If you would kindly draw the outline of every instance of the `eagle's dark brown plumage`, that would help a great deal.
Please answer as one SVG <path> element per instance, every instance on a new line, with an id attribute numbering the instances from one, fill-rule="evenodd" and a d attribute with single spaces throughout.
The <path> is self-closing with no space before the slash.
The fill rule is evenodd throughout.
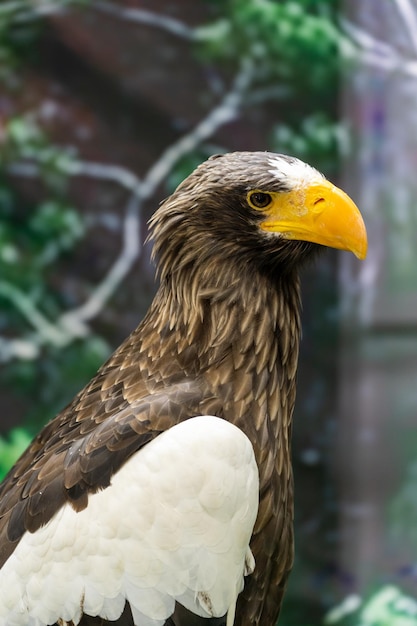
<path id="1" fill-rule="evenodd" d="M 251 542 L 256 566 L 238 600 L 235 624 L 274 626 L 293 559 L 293 492 L 290 443 L 300 329 L 298 272 L 300 265 L 314 255 L 320 243 L 351 250 L 363 258 L 367 241 L 362 221 L 354 205 L 310 167 L 292 158 L 266 153 L 235 153 L 210 159 L 199 167 L 158 210 L 150 223 L 161 285 L 144 320 L 65 410 L 43 429 L 0 486 L 0 568 L 6 564 L 26 533 L 37 533 L 67 502 L 77 511 L 85 510 L 93 493 L 107 488 L 126 460 L 171 426 L 199 415 L 215 415 L 237 425 L 248 437 L 253 447 L 260 477 L 259 510 Z M 166 622 L 178 626 L 197 624 L 226 624 L 225 620 L 199 618 L 178 606 L 175 615 Z M 319 228 L 322 213 L 304 228 L 296 230 L 319 204 L 325 218 Z M 131 614 L 127 605 L 119 623 L 131 624 Z M 85 615 L 80 624 L 108 623 Z"/>

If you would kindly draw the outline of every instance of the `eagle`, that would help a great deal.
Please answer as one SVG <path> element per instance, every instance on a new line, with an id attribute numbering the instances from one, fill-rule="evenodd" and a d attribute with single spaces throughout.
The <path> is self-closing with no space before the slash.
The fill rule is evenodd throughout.
<path id="1" fill-rule="evenodd" d="M 73 401 L 43 428 L 0 485 L 0 626 L 99 626 L 110 622 L 122 626 L 274 626 L 293 561 L 293 480 L 291 462 L 291 426 L 295 397 L 300 325 L 299 269 L 325 246 L 351 251 L 361 260 L 366 256 L 367 240 L 364 222 L 354 202 L 313 167 L 293 157 L 267 152 L 235 152 L 211 157 L 186 178 L 158 208 L 149 223 L 160 286 L 145 317 Z"/>

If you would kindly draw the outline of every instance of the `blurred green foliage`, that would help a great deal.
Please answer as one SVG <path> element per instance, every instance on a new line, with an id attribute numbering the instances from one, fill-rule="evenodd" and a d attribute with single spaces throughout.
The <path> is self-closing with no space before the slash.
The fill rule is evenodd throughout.
<path id="1" fill-rule="evenodd" d="M 404 593 L 400 588 L 390 585 L 385 585 L 376 590 L 364 600 L 360 596 L 354 595 L 347 596 L 344 600 L 330 610 L 323 619 L 322 626 L 414 626 L 417 622 L 417 601 Z M 279 622 L 280 626 L 289 626 L 293 624 L 297 626 L 312 626 L 317 622 L 309 621 L 300 621 L 294 622 L 286 617 L 284 604 L 284 611 Z"/>
<path id="2" fill-rule="evenodd" d="M 227 60 L 233 64 L 238 60 L 250 56 L 257 64 L 257 83 L 282 85 L 287 83 L 293 94 L 297 93 L 301 100 L 305 100 L 308 92 L 308 101 L 312 96 L 318 99 L 319 94 L 316 89 L 325 97 L 325 92 L 335 87 L 331 79 L 337 80 L 339 63 L 338 58 L 339 41 L 342 36 L 334 21 L 335 2 L 297 2 L 293 1 L 275 2 L 268 0 L 231 0 L 221 5 L 221 17 L 212 23 L 197 30 L 200 43 L 200 52 L 204 57 L 217 62 Z"/>
<path id="3" fill-rule="evenodd" d="M 364 602 L 357 596 L 349 596 L 339 605 L 333 608 L 327 615 L 324 621 L 324 626 L 414 626 L 417 622 L 417 601 L 404 593 L 402 590 L 395 586 L 387 585 L 378 589 Z"/>
<path id="4" fill-rule="evenodd" d="M 308 162 L 320 163 L 320 167 L 330 177 L 337 174 L 338 164 L 340 156 L 347 153 L 349 149 L 349 135 L 345 123 L 340 120 L 334 120 L 326 111 L 318 111 L 304 117 L 292 125 L 283 123 L 276 126 L 272 132 L 272 144 L 275 150 L 279 150 L 285 153 L 295 154 L 300 158 Z"/>
<path id="5" fill-rule="evenodd" d="M 57 263 L 76 246 L 85 234 L 84 220 L 67 199 L 65 180 L 61 172 L 61 162 L 68 157 L 58 149 L 50 145 L 41 132 L 32 124 L 23 119 L 11 119 L 6 127 L 2 146 L 0 178 L 0 328 L 4 334 L 15 334 L 24 333 L 30 320 L 26 319 L 24 301 L 29 301 L 45 314 L 53 316 L 58 314 L 67 295 L 51 285 Z M 35 167 L 40 182 L 43 186 L 42 200 L 30 204 L 18 194 L 7 176 L 9 166 L 16 162 L 24 163 L 29 158 L 29 168 Z M 23 173 L 27 173 L 23 164 Z"/>
<path id="6" fill-rule="evenodd" d="M 316 2 L 305 0 L 274 2 L 270 0 L 229 0 L 217 3 L 219 16 L 211 23 L 197 29 L 197 53 L 203 60 L 234 67 L 248 57 L 256 64 L 256 78 L 254 84 L 254 106 L 260 93 L 269 91 L 272 99 L 281 104 L 280 121 L 271 131 L 271 148 L 310 160 L 329 174 L 334 172 L 341 149 L 345 150 L 347 134 L 338 117 L 336 96 L 340 77 L 340 51 L 346 38 L 337 25 L 338 2 L 327 0 Z"/>
<path id="7" fill-rule="evenodd" d="M 0 179 L 0 297 L 5 297 L 5 282 L 18 288 L 25 290 L 27 296 L 33 299 L 37 304 L 42 302 L 42 307 L 56 313 L 56 296 L 47 287 L 48 272 L 54 272 L 54 265 L 62 255 L 71 250 L 81 238 L 84 232 L 83 222 L 79 214 L 72 206 L 68 206 L 63 199 L 49 198 L 30 207 L 22 207 L 17 198 L 4 181 Z M 11 299 L 0 312 L 1 317 L 9 307 L 15 310 Z M 19 322 L 11 317 L 8 320 L 12 327 Z M 2 327 L 6 325 L 2 318 Z"/>
<path id="8" fill-rule="evenodd" d="M 20 64 L 26 56 L 32 54 L 34 45 L 38 34 L 39 22 L 32 19 L 26 20 L 25 16 L 30 8 L 29 3 L 14 1 L 5 1 L 0 6 L 0 82 L 7 86 L 9 89 L 14 88 L 19 81 L 16 72 Z"/>
<path id="9" fill-rule="evenodd" d="M 5 437 L 0 438 L 0 480 L 2 479 L 16 459 L 26 448 L 30 444 L 31 438 L 27 430 L 23 428 L 15 428 Z"/>
<path id="10" fill-rule="evenodd" d="M 391 525 L 390 525 L 393 537 L 397 540 L 407 542 L 417 552 L 417 459 L 415 459 L 408 465 L 407 472 L 400 490 L 398 492 L 391 503 L 389 512 Z"/>
<path id="11" fill-rule="evenodd" d="M 0 370 L 0 384 L 14 391 L 17 396 L 28 399 L 24 424 L 16 428 L 0 439 L 0 480 L 43 424 L 62 408 L 63 403 L 75 394 L 109 354 L 110 348 L 104 339 L 93 334 L 67 344 L 64 332 L 48 331 L 48 320 L 54 320 L 74 303 L 71 296 L 55 282 L 57 266 L 69 258 L 86 233 L 86 224 L 81 214 L 68 200 L 68 177 L 66 171 L 74 159 L 72 154 L 53 145 L 30 118 L 15 117 L 5 125 L 0 160 L 0 334 L 6 337 L 17 337 L 22 339 L 20 358 L 8 358 L 7 349 L 2 345 L 2 360 L 8 364 Z M 8 176 L 9 171 L 19 176 L 19 170 L 12 170 L 16 163 L 20 164 L 23 181 L 36 176 L 37 183 L 42 186 L 41 201 L 30 202 L 17 193 Z M 34 341 L 35 332 L 45 326 L 45 333 L 51 333 L 51 341 Z M 25 348 L 24 340 L 29 342 Z"/>

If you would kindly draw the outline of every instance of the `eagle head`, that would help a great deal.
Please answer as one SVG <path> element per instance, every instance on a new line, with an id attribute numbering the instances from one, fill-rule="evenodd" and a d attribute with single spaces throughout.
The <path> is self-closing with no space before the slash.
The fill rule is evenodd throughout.
<path id="1" fill-rule="evenodd" d="M 294 157 L 266 152 L 236 152 L 213 156 L 203 163 L 179 185 L 175 191 L 160 207 L 150 222 L 151 231 L 154 242 L 154 254 L 158 258 L 161 275 L 195 263 L 200 265 L 215 255 L 224 262 L 228 260 L 251 267 L 267 268 L 284 272 L 312 254 L 321 245 L 353 252 L 360 260 L 366 256 L 367 240 L 365 226 L 359 210 L 347 194 L 330 182 L 315 168 Z"/>

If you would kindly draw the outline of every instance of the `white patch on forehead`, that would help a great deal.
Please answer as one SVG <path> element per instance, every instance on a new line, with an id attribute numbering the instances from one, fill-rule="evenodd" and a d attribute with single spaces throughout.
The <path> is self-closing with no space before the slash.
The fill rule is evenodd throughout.
<path id="1" fill-rule="evenodd" d="M 301 160 L 294 158 L 290 161 L 284 158 L 278 156 L 269 160 L 270 165 L 274 168 L 268 171 L 291 189 L 295 189 L 316 183 L 320 183 L 324 180 L 324 176 L 314 168 Z"/>

